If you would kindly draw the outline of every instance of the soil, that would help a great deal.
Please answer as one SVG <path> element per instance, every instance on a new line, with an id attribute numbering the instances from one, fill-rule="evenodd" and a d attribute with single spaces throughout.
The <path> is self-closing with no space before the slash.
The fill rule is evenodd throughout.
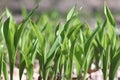
<path id="1" fill-rule="evenodd" d="M 103 75 L 101 69 L 97 69 L 99 70 L 89 70 L 89 74 L 87 74 L 87 80 L 103 80 Z M 41 80 L 39 74 L 39 64 L 37 63 L 35 63 L 34 69 L 33 80 Z M 14 75 L 13 73 L 14 79 L 12 80 L 19 80 L 19 68 L 15 67 L 14 70 Z M 27 80 L 26 73 L 27 75 L 27 70 L 25 69 L 23 73 L 22 80 Z M 76 70 L 74 69 L 72 76 L 73 77 L 72 80 L 78 80 L 76 76 L 78 76 L 76 74 Z M 119 67 L 115 80 L 120 80 L 120 67 Z M 56 80 L 60 80 L 58 75 L 56 79 Z M 1 78 L 3 80 L 4 80 L 3 74 Z M 9 71 L 8 70 L 8 72 L 9 72 Z M 48 78 L 48 80 L 49 80 L 49 79 Z"/>

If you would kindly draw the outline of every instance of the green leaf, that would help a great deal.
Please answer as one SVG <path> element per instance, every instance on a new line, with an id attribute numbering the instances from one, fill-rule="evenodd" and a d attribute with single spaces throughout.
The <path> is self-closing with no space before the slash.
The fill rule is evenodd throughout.
<path id="1" fill-rule="evenodd" d="M 29 19 L 34 13 L 35 11 L 38 7 L 38 4 L 28 15 L 22 22 L 23 23 L 19 25 L 16 32 L 15 31 L 14 40 L 14 44 L 15 48 L 16 48 L 21 35 L 25 27 L 24 26 Z"/>
<path id="2" fill-rule="evenodd" d="M 78 24 L 73 27 L 71 27 L 69 31 L 67 36 L 68 38 L 69 39 L 74 32 L 80 28 L 80 24 Z"/>
<path id="3" fill-rule="evenodd" d="M 103 70 L 102 68 L 104 80 L 107 80 L 108 70 L 110 62 L 110 45 L 108 45 L 106 50 L 104 51 L 103 60 Z"/>
<path id="4" fill-rule="evenodd" d="M 47 68 L 51 65 L 51 63 L 55 57 L 56 54 L 54 52 L 57 48 L 59 44 L 59 39 L 60 41 L 59 37 L 58 37 L 53 44 L 49 51 L 47 56 L 47 60 L 45 61 L 47 61 L 45 65 L 46 69 Z"/>
<path id="5" fill-rule="evenodd" d="M 7 65 L 5 61 L 3 61 L 3 72 L 5 80 L 8 80 L 8 70 Z"/>
<path id="6" fill-rule="evenodd" d="M 75 49 L 76 39 L 72 41 L 72 45 L 70 51 L 70 63 L 68 63 L 70 68 L 69 75 L 70 79 L 72 79 L 72 74 L 74 65 L 73 67 L 74 62 L 73 64 L 74 59 L 73 61 L 73 56 L 75 52 Z"/>
<path id="7" fill-rule="evenodd" d="M 7 45 L 10 46 L 9 37 L 8 39 L 8 34 L 10 34 L 9 29 L 10 18 L 8 18 L 5 22 L 3 28 L 3 32 L 5 40 Z"/>
<path id="8" fill-rule="evenodd" d="M 0 52 L 0 77 L 1 77 L 3 66 L 3 53 Z"/>
<path id="9" fill-rule="evenodd" d="M 60 34 L 60 35 L 62 39 L 63 42 L 65 38 L 68 34 L 68 32 L 70 28 L 70 24 L 71 24 L 73 20 L 75 20 L 76 17 L 74 17 L 72 18 L 66 22 L 62 31 Z"/>
<path id="10" fill-rule="evenodd" d="M 117 26 L 116 25 L 114 18 L 112 15 L 112 14 L 106 3 L 104 5 L 104 12 L 106 17 L 113 27 Z"/>
<path id="11" fill-rule="evenodd" d="M 75 10 L 75 5 L 69 12 L 67 16 L 67 21 L 71 19 L 74 14 Z"/>
<path id="12" fill-rule="evenodd" d="M 24 58 L 23 58 L 21 54 L 20 64 L 19 73 L 20 78 L 19 76 L 20 80 L 22 79 L 22 75 L 26 65 Z"/>
<path id="13" fill-rule="evenodd" d="M 43 38 L 42 34 L 38 28 L 35 24 L 36 23 L 30 22 L 30 27 L 31 25 L 32 29 L 37 37 L 40 45 L 43 44 L 44 39 Z"/>
<path id="14" fill-rule="evenodd" d="M 55 80 L 57 72 L 58 72 L 60 63 L 61 56 L 59 47 L 56 53 L 55 62 L 53 68 L 53 72 L 52 79 Z"/>
<path id="15" fill-rule="evenodd" d="M 60 26 L 60 22 L 56 27 L 55 32 L 56 37 L 58 34 L 58 33 Z"/>
<path id="16" fill-rule="evenodd" d="M 27 58 L 29 56 L 25 56 L 27 55 L 23 52 L 25 51 L 21 51 L 22 56 L 25 61 L 26 65 L 27 68 L 32 62 Z"/>
<path id="17" fill-rule="evenodd" d="M 12 21 L 13 19 L 13 17 L 10 11 L 6 8 L 6 13 L 8 18 L 9 16 Z"/>
<path id="18" fill-rule="evenodd" d="M 21 9 L 21 10 L 23 18 L 25 18 L 28 14 L 27 10 L 23 5 Z"/>
<path id="19" fill-rule="evenodd" d="M 8 18 L 4 23 L 3 29 L 3 33 L 5 40 L 8 51 L 9 55 L 10 69 L 10 80 L 12 80 L 13 76 L 13 71 L 15 63 L 15 48 L 13 44 L 13 36 L 11 32 L 10 31 L 10 27 L 9 29 L 10 23 L 10 18 Z"/>
<path id="20" fill-rule="evenodd" d="M 81 66 L 84 67 L 84 79 L 82 80 L 86 80 L 87 73 L 88 69 L 91 64 L 94 53 L 93 55 L 93 47 L 90 47 L 90 48 L 86 56 L 85 57 L 84 62 L 85 60 L 85 65 Z"/>
<path id="21" fill-rule="evenodd" d="M 46 23 L 41 30 L 41 32 L 42 32 L 47 28 L 48 24 L 49 23 Z"/>
<path id="22" fill-rule="evenodd" d="M 120 64 L 120 52 L 118 52 L 118 54 L 114 57 L 113 58 L 111 61 L 110 69 L 109 74 L 109 78 L 110 80 L 114 80 L 118 69 Z"/>
<path id="23" fill-rule="evenodd" d="M 89 49 L 89 47 L 93 40 L 98 31 L 99 31 L 100 27 L 97 27 L 95 30 L 88 39 L 85 44 L 85 52 L 86 54 Z"/>
<path id="24" fill-rule="evenodd" d="M 27 77 L 29 80 L 33 80 L 33 72 L 34 74 L 33 69 L 33 64 L 32 64 L 28 66 L 27 69 Z"/>
<path id="25" fill-rule="evenodd" d="M 32 63 L 34 63 L 36 56 L 37 52 L 36 51 L 38 40 L 35 40 L 34 42 L 33 40 L 32 47 L 30 50 L 30 53 L 32 53 L 31 56 Z"/>
<path id="26" fill-rule="evenodd" d="M 106 27 L 107 20 L 105 20 L 101 26 L 99 25 L 101 24 L 97 23 L 98 27 L 101 27 L 100 31 L 98 32 L 100 41 L 102 42 L 102 41 L 104 37 L 105 25 Z"/>
<path id="27" fill-rule="evenodd" d="M 82 59 L 83 53 L 82 55 L 83 51 L 82 53 L 83 50 L 81 46 L 79 46 L 77 45 L 79 44 L 77 40 L 75 47 L 75 52 L 73 58 L 76 66 L 75 66 L 77 73 L 77 78 L 80 79 L 81 79 L 82 73 L 82 69 L 83 71 L 82 67 L 83 63 Z"/>

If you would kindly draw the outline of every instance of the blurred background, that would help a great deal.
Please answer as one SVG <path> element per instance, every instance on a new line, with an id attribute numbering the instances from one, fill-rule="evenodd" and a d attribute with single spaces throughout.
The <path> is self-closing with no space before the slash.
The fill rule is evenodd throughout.
<path id="1" fill-rule="evenodd" d="M 20 21 L 22 19 L 21 14 L 21 10 L 22 8 L 26 8 L 28 11 L 32 10 L 35 6 L 36 5 L 39 3 L 40 5 L 38 11 L 40 13 L 45 13 L 50 14 L 54 12 L 56 12 L 56 15 L 61 16 L 61 18 L 65 18 L 67 14 L 67 13 L 72 7 L 73 6 L 76 4 L 77 4 L 77 9 L 82 8 L 80 12 L 80 18 L 82 21 L 86 21 L 90 23 L 91 25 L 96 22 L 96 17 L 101 16 L 105 17 L 104 16 L 103 10 L 104 0 L 0 0 L 0 12 L 6 11 L 5 10 L 5 8 L 7 8 L 11 11 L 14 16 L 16 20 L 16 21 Z M 117 22 L 117 24 L 120 24 L 120 0 L 106 0 L 106 2 L 111 10 L 113 15 L 115 18 Z"/>

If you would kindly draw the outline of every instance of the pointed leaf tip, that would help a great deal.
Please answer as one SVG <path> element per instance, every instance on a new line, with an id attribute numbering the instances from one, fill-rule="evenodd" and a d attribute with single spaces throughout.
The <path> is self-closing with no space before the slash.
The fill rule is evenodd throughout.
<path id="1" fill-rule="evenodd" d="M 116 24 L 115 25 L 115 20 L 111 12 L 106 3 L 104 3 L 104 13 L 107 19 L 114 28 Z"/>
<path id="2" fill-rule="evenodd" d="M 67 16 L 67 21 L 71 19 L 75 11 L 75 5 L 69 12 Z"/>

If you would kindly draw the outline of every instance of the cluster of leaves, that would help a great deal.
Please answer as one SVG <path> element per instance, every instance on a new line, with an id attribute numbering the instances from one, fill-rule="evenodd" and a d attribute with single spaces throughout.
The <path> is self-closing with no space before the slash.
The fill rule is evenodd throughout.
<path id="1" fill-rule="evenodd" d="M 73 69 L 76 69 L 77 73 L 77 79 L 82 80 L 80 79 L 86 80 L 86 76 L 89 71 L 91 64 L 95 65 L 96 70 L 101 69 L 103 73 L 104 77 L 104 80 L 108 80 L 106 79 L 109 78 L 109 80 L 114 80 L 116 73 L 120 63 L 120 54 L 119 37 L 116 26 L 115 21 L 109 9 L 105 3 L 104 8 L 104 12 L 106 17 L 105 20 L 100 22 L 98 21 L 94 30 L 91 29 L 87 23 L 81 23 L 78 17 L 79 15 L 77 11 L 75 6 L 71 9 L 67 16 L 66 21 L 65 23 L 61 24 L 60 23 L 55 27 L 56 22 L 54 22 L 50 21 L 48 17 L 45 15 L 39 16 L 34 22 L 31 17 L 35 11 L 37 7 L 30 12 L 30 14 L 26 14 L 24 15 L 24 19 L 20 24 L 16 24 L 11 14 L 8 10 L 2 15 L 0 17 L 0 25 L 2 30 L 0 35 L 5 39 L 1 39 L 0 48 L 0 76 L 3 72 L 5 79 L 6 80 L 8 80 L 7 63 L 5 54 L 6 55 L 7 53 L 5 49 L 7 48 L 8 52 L 9 61 L 10 67 L 10 80 L 13 80 L 13 70 L 15 65 L 16 59 L 16 54 L 19 54 L 20 60 L 19 72 L 20 80 L 21 80 L 23 72 L 23 71 L 26 67 L 27 71 L 27 79 L 32 80 L 33 72 L 33 68 L 35 59 L 39 60 L 39 64 L 40 68 L 39 70 L 40 78 L 44 80 L 49 80 L 47 79 L 54 80 L 58 79 L 61 80 L 72 80 L 73 76 L 72 77 Z M 8 17 L 6 21 L 2 25 L 2 18 L 6 13 Z M 4 42 L 6 43 L 6 47 L 4 46 Z"/>

